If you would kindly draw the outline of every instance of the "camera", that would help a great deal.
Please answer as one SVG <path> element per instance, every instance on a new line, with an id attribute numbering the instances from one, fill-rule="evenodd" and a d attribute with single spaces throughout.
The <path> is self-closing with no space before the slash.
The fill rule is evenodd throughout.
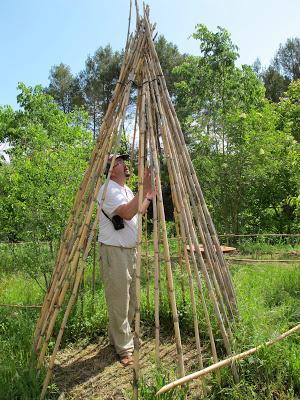
<path id="1" fill-rule="evenodd" d="M 124 228 L 124 223 L 123 218 L 122 218 L 118 215 L 114 215 L 116 216 L 113 216 L 111 220 L 113 224 L 115 230 L 119 230 Z"/>

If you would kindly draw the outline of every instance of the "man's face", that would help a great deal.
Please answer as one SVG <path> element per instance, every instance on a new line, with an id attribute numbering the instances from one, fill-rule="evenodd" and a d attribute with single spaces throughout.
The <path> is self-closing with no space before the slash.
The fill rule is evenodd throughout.
<path id="1" fill-rule="evenodd" d="M 112 176 L 115 177 L 124 177 L 124 175 L 127 179 L 130 175 L 130 171 L 123 158 L 119 157 L 120 158 L 116 158 L 112 172 Z"/>

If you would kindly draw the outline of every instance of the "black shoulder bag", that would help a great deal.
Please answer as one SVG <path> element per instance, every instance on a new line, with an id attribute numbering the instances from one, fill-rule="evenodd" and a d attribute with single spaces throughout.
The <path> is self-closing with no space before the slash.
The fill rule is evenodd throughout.
<path id="1" fill-rule="evenodd" d="M 111 218 L 110 219 L 106 213 L 105 213 L 103 209 L 102 210 L 103 214 L 111 221 L 113 225 L 115 230 L 120 230 L 124 228 L 124 223 L 123 218 L 118 215 L 116 215 Z"/>

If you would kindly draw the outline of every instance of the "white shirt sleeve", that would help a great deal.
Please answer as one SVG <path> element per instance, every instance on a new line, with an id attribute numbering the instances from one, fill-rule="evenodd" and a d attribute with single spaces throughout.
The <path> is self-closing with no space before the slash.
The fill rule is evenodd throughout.
<path id="1" fill-rule="evenodd" d="M 114 216 L 114 213 L 117 208 L 122 205 L 128 203 L 128 200 L 121 188 L 117 187 L 117 185 L 108 184 L 107 190 L 106 193 L 104 200 L 103 207 L 104 212 L 110 216 L 110 217 Z M 103 192 L 104 186 L 104 184 L 100 189 L 98 196 L 97 195 L 98 204 L 100 204 Z"/>

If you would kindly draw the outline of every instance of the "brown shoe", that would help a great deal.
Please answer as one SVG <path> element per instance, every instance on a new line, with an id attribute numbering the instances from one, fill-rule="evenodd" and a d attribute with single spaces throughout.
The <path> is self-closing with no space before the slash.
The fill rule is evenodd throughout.
<path id="1" fill-rule="evenodd" d="M 133 365 L 134 361 L 133 356 L 131 355 L 126 355 L 128 356 L 121 357 L 120 362 L 124 367 L 130 366 Z"/>

